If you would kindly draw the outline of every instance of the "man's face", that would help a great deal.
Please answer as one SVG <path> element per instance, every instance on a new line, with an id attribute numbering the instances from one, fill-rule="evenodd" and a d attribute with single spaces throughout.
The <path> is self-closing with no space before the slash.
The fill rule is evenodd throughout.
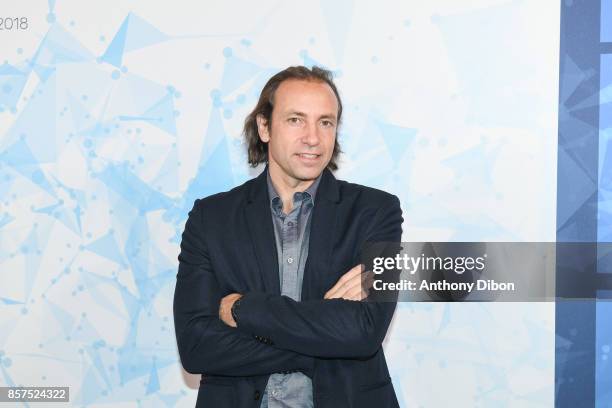
<path id="1" fill-rule="evenodd" d="M 274 106 L 270 123 L 266 123 L 265 118 L 260 115 L 257 119 L 260 138 L 264 143 L 268 143 L 268 159 L 271 172 L 275 172 L 290 184 L 297 185 L 301 181 L 315 180 L 327 165 L 331 159 L 335 143 L 337 124 L 338 105 L 334 92 L 325 82 L 298 80 L 291 79 L 282 82 L 276 90 L 274 100 Z"/>

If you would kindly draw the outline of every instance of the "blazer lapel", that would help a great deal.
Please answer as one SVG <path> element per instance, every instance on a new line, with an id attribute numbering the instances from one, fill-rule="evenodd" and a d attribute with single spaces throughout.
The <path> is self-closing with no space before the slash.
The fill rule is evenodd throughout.
<path id="1" fill-rule="evenodd" d="M 267 175 L 267 167 L 255 180 L 251 185 L 249 190 L 245 212 L 248 228 L 254 248 L 257 261 L 264 283 L 265 290 L 269 293 L 280 294 L 280 286 L 276 244 L 275 239 L 266 179 Z"/>
<path id="2" fill-rule="evenodd" d="M 308 256 L 304 272 L 302 291 L 302 300 L 312 299 L 318 295 L 320 282 L 325 281 L 324 275 L 329 272 L 324 266 L 331 265 L 331 253 L 335 238 L 338 202 L 340 201 L 338 183 L 332 173 L 325 168 L 315 198 L 315 203 L 311 221 Z"/>

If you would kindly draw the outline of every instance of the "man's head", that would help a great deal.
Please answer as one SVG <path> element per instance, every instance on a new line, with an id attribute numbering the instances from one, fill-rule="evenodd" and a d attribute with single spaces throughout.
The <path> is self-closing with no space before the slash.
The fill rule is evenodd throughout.
<path id="1" fill-rule="evenodd" d="M 244 133 L 248 147 L 248 162 L 254 167 L 261 163 L 268 162 L 270 166 L 279 168 L 286 176 L 303 181 L 315 179 L 327 167 L 333 170 L 337 169 L 337 158 L 340 152 L 340 147 L 337 140 L 337 134 L 342 112 L 342 104 L 336 87 L 329 71 L 316 67 L 311 69 L 301 66 L 288 68 L 276 74 L 267 82 L 262 91 L 257 105 L 245 120 Z"/>

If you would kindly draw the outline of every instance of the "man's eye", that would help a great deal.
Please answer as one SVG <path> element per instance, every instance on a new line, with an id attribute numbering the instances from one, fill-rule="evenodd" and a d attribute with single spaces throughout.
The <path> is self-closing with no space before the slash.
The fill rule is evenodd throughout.
<path id="1" fill-rule="evenodd" d="M 324 120 L 321 122 L 324 127 L 333 127 L 334 125 L 334 123 L 332 121 L 328 120 Z"/>
<path id="2" fill-rule="evenodd" d="M 295 124 L 299 123 L 300 122 L 300 118 L 296 117 L 290 117 L 288 120 L 290 123 Z"/>

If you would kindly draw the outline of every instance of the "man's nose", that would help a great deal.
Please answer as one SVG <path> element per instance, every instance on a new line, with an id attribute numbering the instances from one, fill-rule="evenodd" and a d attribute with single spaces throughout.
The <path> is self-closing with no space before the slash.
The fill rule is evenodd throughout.
<path id="1" fill-rule="evenodd" d="M 319 135 L 320 130 L 316 124 L 309 124 L 306 128 L 302 138 L 303 143 L 304 143 L 311 146 L 315 146 L 319 144 L 320 140 L 320 133 Z"/>

